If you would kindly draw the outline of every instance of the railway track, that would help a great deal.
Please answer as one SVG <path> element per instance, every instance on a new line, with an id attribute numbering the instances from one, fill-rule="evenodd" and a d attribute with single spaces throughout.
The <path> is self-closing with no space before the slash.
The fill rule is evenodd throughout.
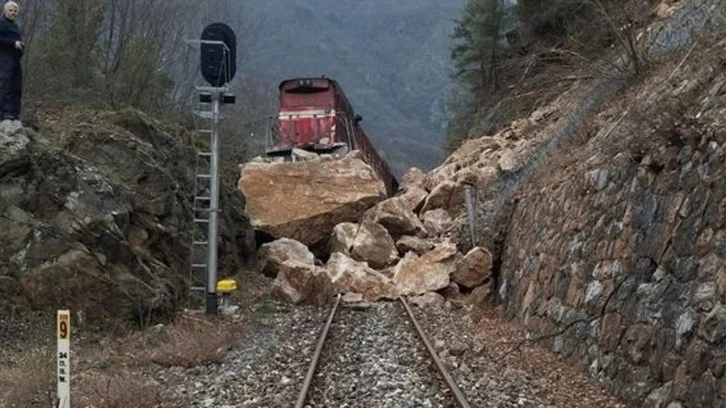
<path id="1" fill-rule="evenodd" d="M 358 310 L 351 308 L 340 308 L 340 295 L 336 300 L 321 331 L 306 375 L 296 401 L 295 408 L 305 408 L 329 406 L 348 407 L 367 406 L 428 407 L 471 407 L 469 402 L 441 361 L 405 299 L 400 298 L 398 304 L 391 304 L 376 308 Z M 369 334 L 366 330 L 401 331 L 390 344 L 381 344 L 380 338 L 375 333 Z M 380 376 L 362 377 L 356 374 L 362 365 L 367 365 L 365 372 L 379 372 Z M 366 355 L 365 348 L 386 349 L 386 354 L 373 356 Z M 396 308 L 398 312 L 392 313 L 384 308 Z"/>

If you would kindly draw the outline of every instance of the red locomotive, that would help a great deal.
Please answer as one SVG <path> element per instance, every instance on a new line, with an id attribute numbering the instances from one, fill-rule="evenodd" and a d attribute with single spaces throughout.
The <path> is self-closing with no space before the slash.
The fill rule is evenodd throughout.
<path id="1" fill-rule="evenodd" d="M 365 162 L 373 168 L 384 182 L 389 195 L 393 195 L 398 190 L 398 182 L 392 174 L 386 162 L 381 158 L 360 126 L 361 117 L 355 114 L 351 105 L 336 81 L 325 77 L 318 78 L 301 78 L 282 81 L 279 87 L 279 109 L 275 124 L 268 139 L 267 156 L 291 157 L 292 148 L 296 148 L 317 153 L 327 153 L 344 154 L 351 150 L 359 150 Z"/>

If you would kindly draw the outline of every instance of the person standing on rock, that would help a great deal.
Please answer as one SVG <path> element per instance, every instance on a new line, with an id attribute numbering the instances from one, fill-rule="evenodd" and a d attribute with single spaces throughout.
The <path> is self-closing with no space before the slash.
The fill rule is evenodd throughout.
<path id="1" fill-rule="evenodd" d="M 0 19 L 0 120 L 16 120 L 19 118 L 22 92 L 22 79 L 21 60 L 24 46 L 21 32 L 15 21 L 20 13 L 20 7 L 15 1 L 8 1 L 3 8 L 3 15 Z"/>

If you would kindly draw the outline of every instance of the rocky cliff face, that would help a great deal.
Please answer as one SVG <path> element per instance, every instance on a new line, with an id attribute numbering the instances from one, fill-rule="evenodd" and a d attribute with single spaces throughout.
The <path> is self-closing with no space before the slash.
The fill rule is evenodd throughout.
<path id="1" fill-rule="evenodd" d="M 187 295 L 188 266 L 191 220 L 190 197 L 194 172 L 194 152 L 179 129 L 164 126 L 138 112 L 127 111 L 115 113 L 83 113 L 65 112 L 61 115 L 45 117 L 39 132 L 20 127 L 19 122 L 0 122 L 0 244 L 0 310 L 35 308 L 70 308 L 82 314 L 89 321 L 99 322 L 114 318 L 148 320 L 170 314 Z M 245 258 L 245 220 L 237 209 L 241 206 L 230 193 L 224 198 L 227 221 L 222 229 L 222 266 L 231 269 Z"/>

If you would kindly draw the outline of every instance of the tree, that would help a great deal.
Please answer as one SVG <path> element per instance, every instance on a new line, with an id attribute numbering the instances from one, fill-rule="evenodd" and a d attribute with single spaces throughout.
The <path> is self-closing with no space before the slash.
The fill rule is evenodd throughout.
<path id="1" fill-rule="evenodd" d="M 648 2 L 643 2 L 616 0 L 518 0 L 516 11 L 523 29 L 533 41 L 544 40 L 554 40 L 569 55 L 580 59 L 596 71 L 602 71 L 597 66 L 597 60 L 602 60 L 603 50 L 616 47 L 626 52 L 630 63 L 628 70 L 637 73 L 642 70 L 643 64 L 636 38 L 636 23 L 643 14 L 648 12 Z M 612 61 L 604 61 L 609 71 L 615 68 Z"/>
<path id="2" fill-rule="evenodd" d="M 130 106 L 154 113 L 163 112 L 171 103 L 169 96 L 174 84 L 173 80 L 161 69 L 158 57 L 161 48 L 155 39 L 137 36 L 130 39 L 123 50 L 123 54 L 119 56 L 113 70 L 104 71 L 104 98 L 110 107 L 115 108 Z"/>
<path id="3" fill-rule="evenodd" d="M 512 5 L 506 0 L 470 0 L 463 11 L 462 17 L 458 20 L 451 36 L 456 42 L 451 54 L 456 70 L 453 77 L 459 89 L 450 95 L 447 105 L 447 139 L 444 146 L 447 151 L 452 151 L 464 140 L 468 138 L 468 129 L 474 125 L 479 110 L 484 109 L 494 101 L 503 83 L 502 71 L 506 68 L 507 60 L 512 56 L 506 38 L 506 33 L 513 25 Z"/>
<path id="4" fill-rule="evenodd" d="M 470 93 L 464 89 L 460 89 L 454 88 L 448 96 L 446 106 L 447 117 L 446 130 L 447 136 L 444 145 L 444 152 L 448 155 L 454 152 L 468 138 L 469 130 L 473 127 L 477 111 L 476 106 L 473 102 Z"/>
<path id="5" fill-rule="evenodd" d="M 482 100 L 489 86 L 496 88 L 499 86 L 498 76 L 502 48 L 500 44 L 503 38 L 503 29 L 508 21 L 508 17 L 510 8 L 504 0 L 470 0 L 463 12 L 462 18 L 457 21 L 452 37 L 458 43 L 453 47 L 451 56 L 457 69 L 453 77 L 471 89 L 477 100 Z"/>
<path id="6" fill-rule="evenodd" d="M 239 36 L 244 36 L 245 20 L 242 7 L 237 0 L 220 0 L 213 2 L 201 2 L 194 0 L 36 0 L 28 4 L 23 23 L 27 33 L 26 63 L 26 98 L 30 103 L 25 105 L 67 106 L 78 104 L 100 108 L 134 107 L 156 115 L 176 115 L 182 112 L 190 113 L 190 101 L 194 85 L 199 83 L 199 50 L 188 47 L 185 40 L 198 38 L 204 26 L 210 21 L 233 21 L 233 28 Z"/>
<path id="7" fill-rule="evenodd" d="M 571 31 L 574 20 L 579 16 L 586 12 L 587 7 L 584 1 L 564 0 L 518 0 L 516 8 L 516 12 L 523 26 L 534 35 L 542 37 L 560 37 L 565 36 Z"/>
<path id="8" fill-rule="evenodd" d="M 100 69 L 100 63 L 97 44 L 103 18 L 103 12 L 99 0 L 60 0 L 57 13 L 47 33 L 39 40 L 37 57 L 39 63 L 31 65 L 34 69 L 31 75 L 34 85 L 38 86 L 43 93 L 57 101 L 63 103 L 79 99 L 95 99 Z"/>

